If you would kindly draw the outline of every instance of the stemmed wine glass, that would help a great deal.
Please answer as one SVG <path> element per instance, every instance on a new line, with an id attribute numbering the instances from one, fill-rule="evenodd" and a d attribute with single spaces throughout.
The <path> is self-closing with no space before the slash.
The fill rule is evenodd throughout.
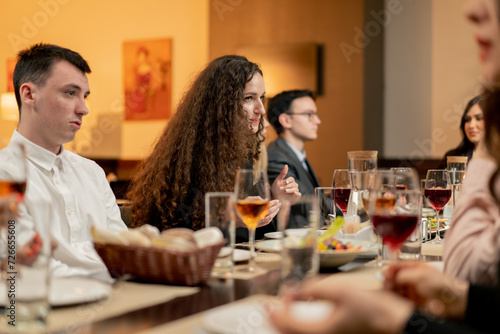
<path id="1" fill-rule="evenodd" d="M 418 225 L 421 213 L 421 192 L 418 190 L 396 190 L 393 195 L 381 198 L 390 200 L 380 202 L 380 194 L 376 191 L 372 192 L 369 205 L 370 214 L 375 231 L 382 239 L 383 244 L 389 246 L 392 261 L 393 260 L 398 260 L 397 254 L 402 244 L 415 230 Z M 379 205 L 379 203 L 384 203 L 384 205 Z"/>
<path id="2" fill-rule="evenodd" d="M 346 215 L 352 186 L 351 183 L 351 177 L 348 169 L 335 169 L 333 177 L 332 186 L 334 189 L 334 199 L 337 206 L 342 212 L 344 216 Z"/>
<path id="3" fill-rule="evenodd" d="M 23 201 L 26 188 L 28 168 L 24 145 L 21 143 L 11 143 L 7 149 L 8 155 L 6 162 L 8 167 L 0 168 L 0 232 L 1 234 L 5 233 L 8 224 L 15 221 L 16 216 L 19 204 Z M 1 261 L 1 263 L 6 265 L 8 261 Z M 6 268 L 2 268 L 3 273 Z"/>
<path id="4" fill-rule="evenodd" d="M 416 190 L 420 189 L 420 185 L 417 172 L 413 168 L 407 167 L 394 167 L 389 169 L 394 173 L 396 190 Z"/>
<path id="5" fill-rule="evenodd" d="M 446 170 L 428 170 L 426 179 L 425 186 L 424 194 L 428 201 L 430 205 L 434 208 L 436 212 L 436 216 L 437 230 L 436 237 L 429 243 L 436 244 L 441 244 L 442 240 L 440 236 L 440 224 L 439 213 L 447 203 L 450 199 L 451 195 L 451 184 L 448 171 Z"/>
<path id="6" fill-rule="evenodd" d="M 368 181 L 362 193 L 363 204 L 368 215 L 372 221 L 373 226 L 373 219 L 372 215 L 375 213 L 375 209 L 378 208 L 383 209 L 387 207 L 393 207 L 395 203 L 395 180 L 394 173 L 388 169 L 379 169 L 372 171 L 368 171 Z M 384 248 L 381 235 L 376 230 L 374 225 L 374 232 L 377 237 L 377 240 L 379 244 L 379 252 L 376 261 L 378 267 L 382 266 L 382 259 L 388 256 L 384 256 L 387 252 Z M 370 207 L 370 203 L 374 201 L 374 207 Z"/>
<path id="7" fill-rule="evenodd" d="M 266 172 L 262 170 L 242 169 L 237 172 L 235 187 L 235 198 L 237 213 L 247 227 L 249 232 L 250 256 L 248 271 L 255 272 L 256 270 L 254 259 L 255 255 L 255 232 L 259 221 L 267 215 L 269 207 L 270 195 L 270 189 Z"/>

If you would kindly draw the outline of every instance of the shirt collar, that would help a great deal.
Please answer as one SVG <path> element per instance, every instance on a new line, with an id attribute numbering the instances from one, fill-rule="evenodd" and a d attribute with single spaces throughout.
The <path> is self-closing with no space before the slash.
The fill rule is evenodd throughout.
<path id="1" fill-rule="evenodd" d="M 299 160 L 299 161 L 303 162 L 306 158 L 306 154 L 305 150 L 301 151 L 300 151 L 292 145 L 287 141 L 285 140 L 286 143 L 292 150 L 296 155 Z"/>
<path id="2" fill-rule="evenodd" d="M 25 147 L 27 159 L 40 166 L 48 171 L 52 170 L 57 161 L 58 165 L 66 154 L 66 150 L 64 149 L 64 145 L 61 145 L 61 151 L 59 155 L 57 155 L 41 147 L 22 136 L 16 129 L 11 138 L 11 143 L 22 143 Z"/>

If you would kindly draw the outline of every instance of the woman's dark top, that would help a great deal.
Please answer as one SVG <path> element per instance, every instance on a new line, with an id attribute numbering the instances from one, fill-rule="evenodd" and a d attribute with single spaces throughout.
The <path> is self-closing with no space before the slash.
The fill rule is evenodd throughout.
<path id="1" fill-rule="evenodd" d="M 197 230 L 204 227 L 205 222 L 204 219 L 196 219 L 192 216 L 196 208 L 198 213 L 200 210 L 204 212 L 204 205 L 200 208 L 194 207 L 195 203 L 194 199 L 198 196 L 205 196 L 206 191 L 201 190 L 201 185 L 199 185 L 195 182 L 193 182 L 188 193 L 178 207 L 177 215 L 170 221 L 162 224 L 160 212 L 156 206 L 152 207 L 152 212 L 150 216 L 150 224 L 155 226 L 162 230 L 175 227 L 182 227 L 194 230 Z M 267 232 L 272 232 L 277 230 L 277 223 L 275 218 L 270 224 L 256 229 L 256 239 L 262 239 Z M 236 228 L 236 242 L 247 242 L 249 238 L 247 228 Z M 248 169 L 253 169 L 253 163 L 250 156 L 245 168 Z M 195 176 L 192 180 L 196 180 Z"/>

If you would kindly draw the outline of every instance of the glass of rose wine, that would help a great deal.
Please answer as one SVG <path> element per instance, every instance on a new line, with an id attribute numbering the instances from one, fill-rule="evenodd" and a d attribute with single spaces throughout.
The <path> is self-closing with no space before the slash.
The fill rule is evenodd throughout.
<path id="1" fill-rule="evenodd" d="M 450 200 L 452 192 L 450 179 L 449 174 L 447 170 L 428 170 L 426 179 L 425 186 L 424 194 L 430 205 L 435 209 L 436 213 L 436 220 L 437 230 L 435 238 L 428 243 L 437 244 L 443 243 L 440 235 L 440 224 L 439 213 L 448 202 Z"/>
<path id="2" fill-rule="evenodd" d="M 235 202 L 238 215 L 247 227 L 249 232 L 250 255 L 248 271 L 253 272 L 257 271 L 255 264 L 255 232 L 259 223 L 268 213 L 270 197 L 270 189 L 267 174 L 264 170 L 240 169 L 237 173 L 235 187 Z"/>
<path id="3" fill-rule="evenodd" d="M 334 197 L 335 203 L 342 212 L 345 216 L 347 211 L 352 186 L 350 173 L 348 169 L 335 169 L 333 176 L 332 186 L 334 189 Z"/>

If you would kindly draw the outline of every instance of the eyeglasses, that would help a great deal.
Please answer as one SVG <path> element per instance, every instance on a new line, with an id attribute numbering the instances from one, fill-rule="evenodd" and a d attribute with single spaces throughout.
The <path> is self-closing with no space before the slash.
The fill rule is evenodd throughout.
<path id="1" fill-rule="evenodd" d="M 315 119 L 319 119 L 318 113 L 312 112 L 304 112 L 300 113 L 287 113 L 285 114 L 292 115 L 304 115 L 308 116 L 309 121 L 314 121 Z"/>

